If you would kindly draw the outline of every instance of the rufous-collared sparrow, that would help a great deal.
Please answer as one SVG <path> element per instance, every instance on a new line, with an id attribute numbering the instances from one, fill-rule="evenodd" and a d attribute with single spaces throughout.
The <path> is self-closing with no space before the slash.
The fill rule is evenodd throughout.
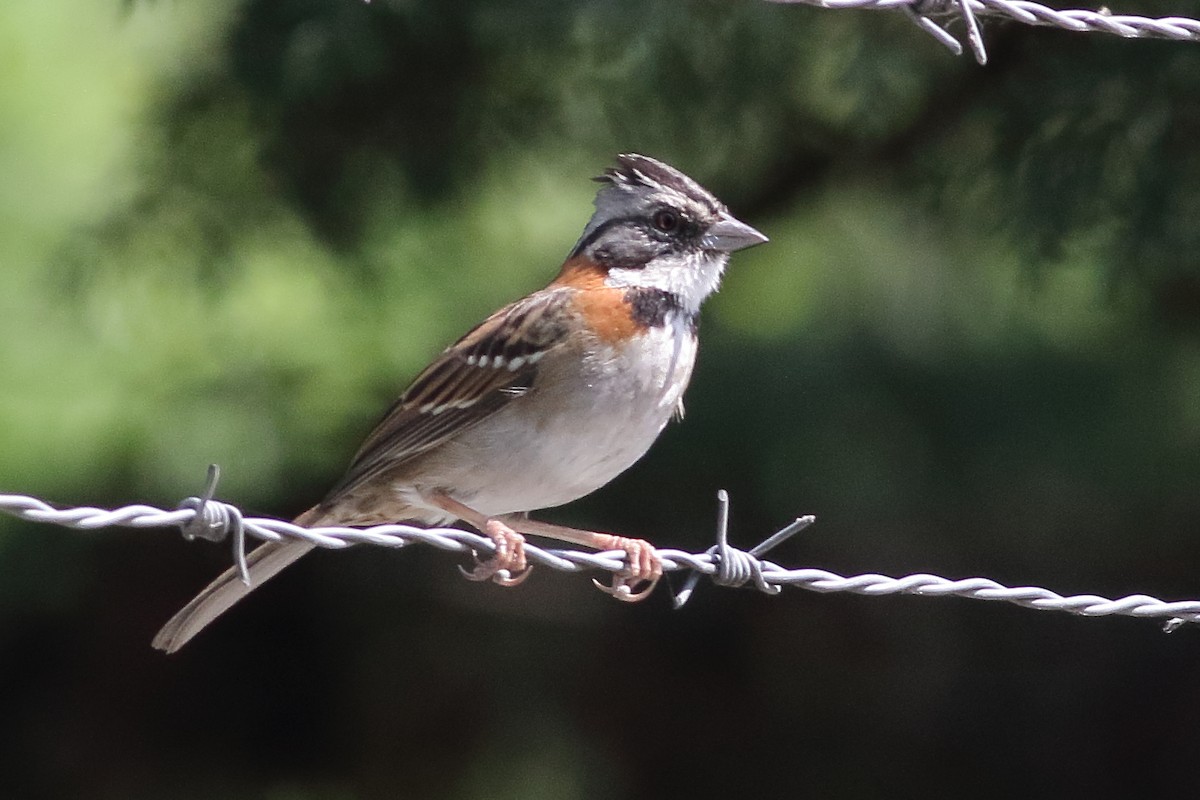
<path id="1" fill-rule="evenodd" d="M 294 520 L 301 526 L 367 526 L 398 522 L 438 527 L 461 519 L 492 538 L 497 552 L 468 576 L 513 586 L 526 576 L 522 533 L 554 538 L 603 550 L 625 550 L 627 567 L 607 590 L 623 600 L 640 600 L 653 588 L 663 569 L 653 546 L 640 540 L 534 522 L 525 513 L 566 503 L 595 491 L 635 463 L 650 447 L 672 416 L 680 413 L 697 352 L 697 320 L 701 303 L 717 289 L 731 252 L 768 240 L 760 232 L 734 218 L 713 195 L 673 167 L 644 156 L 626 153 L 601 178 L 594 213 L 553 283 L 495 312 L 442 353 L 414 381 L 365 440 L 344 477 L 320 503 Z M 243 585 L 234 569 L 227 570 L 170 620 L 153 641 L 156 648 L 174 652 L 231 605 L 313 547 L 302 540 L 263 543 L 248 556 L 252 586 Z"/>

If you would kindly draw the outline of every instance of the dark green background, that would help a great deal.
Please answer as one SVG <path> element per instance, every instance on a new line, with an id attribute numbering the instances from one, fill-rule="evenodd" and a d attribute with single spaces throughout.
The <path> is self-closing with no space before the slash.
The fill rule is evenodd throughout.
<path id="1" fill-rule="evenodd" d="M 648 537 L 659 545 L 700 551 L 712 542 L 717 488 L 732 492 L 734 541 L 748 547 L 799 513 L 817 513 L 819 523 L 773 556 L 782 563 L 853 573 L 976 575 L 1070 592 L 1200 597 L 1200 45 L 989 24 L 990 66 L 957 59 L 897 15 L 737 2 L 641 2 L 256 0 L 59 3 L 16 0 L 0 9 L 0 489 L 70 504 L 174 503 L 199 489 L 209 461 L 224 466 L 221 496 L 252 513 L 290 517 L 320 497 L 388 403 L 434 352 L 492 309 L 548 281 L 589 216 L 594 176 L 621 150 L 654 154 L 698 178 L 773 242 L 735 257 L 722 292 L 707 305 L 688 417 L 611 487 L 543 518 Z M 0 789 L 4 798 L 238 798 L 1189 797 L 1200 788 L 1193 762 L 1200 742 L 1200 633 L 1162 634 L 1154 621 L 1076 618 L 965 600 L 737 592 L 704 586 L 686 611 L 671 612 L 667 590 L 632 608 L 603 597 L 584 579 L 541 570 L 517 591 L 463 582 L 446 553 L 365 549 L 311 556 L 171 659 L 148 648 L 155 629 L 229 560 L 227 548 L 185 543 L 172 531 L 75 532 L 6 520 L 0 522 Z M 1115 12 L 1200 15 L 1200 2 L 1122 3 Z"/>

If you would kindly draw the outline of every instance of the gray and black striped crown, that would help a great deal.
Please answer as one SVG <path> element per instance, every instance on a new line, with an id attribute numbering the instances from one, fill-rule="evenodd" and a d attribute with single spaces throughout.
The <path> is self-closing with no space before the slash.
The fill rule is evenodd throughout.
<path id="1" fill-rule="evenodd" d="M 617 166 L 608 169 L 594 180 L 613 184 L 615 186 L 639 186 L 651 189 L 667 189 L 683 195 L 695 201 L 719 210 L 724 208 L 723 204 L 713 195 L 685 174 L 668 165 L 649 157 L 631 153 L 617 155 Z"/>

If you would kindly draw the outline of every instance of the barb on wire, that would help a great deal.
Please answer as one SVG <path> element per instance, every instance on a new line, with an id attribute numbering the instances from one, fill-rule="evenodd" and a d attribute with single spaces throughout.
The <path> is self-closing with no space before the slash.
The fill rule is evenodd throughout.
<path id="1" fill-rule="evenodd" d="M 950 579 L 926 573 L 895 578 L 874 573 L 846 577 L 821 569 L 789 569 L 762 558 L 767 552 L 816 521 L 811 515 L 799 518 L 747 552 L 728 545 L 729 495 L 720 491 L 717 544 L 702 554 L 662 548 L 658 551 L 665 572 L 689 572 L 684 588 L 675 597 L 676 608 L 686 604 L 702 574 L 723 587 L 751 584 L 761 592 L 776 595 L 784 585 L 821 593 L 847 592 L 871 596 L 905 594 L 931 597 L 948 595 L 981 600 L 1005 602 L 1032 609 L 1061 611 L 1083 616 L 1121 615 L 1165 620 L 1164 631 L 1172 632 L 1186 623 L 1200 623 L 1200 600 L 1167 602 L 1141 593 L 1116 599 L 1092 595 L 1065 596 L 1041 587 L 1008 587 L 987 578 Z M 35 497 L 0 493 L 0 512 L 22 519 L 84 530 L 119 526 L 137 528 L 179 528 L 187 539 L 202 538 L 218 542 L 233 535 L 235 558 L 245 580 L 245 535 L 272 542 L 294 537 L 323 548 L 338 549 L 360 544 L 400 548 L 420 543 L 451 552 L 494 551 L 496 547 L 488 537 L 452 528 L 426 529 L 400 523 L 366 528 L 333 527 L 305 528 L 277 519 L 244 517 L 238 508 L 212 498 L 219 472 L 211 466 L 205 491 L 198 497 L 187 498 L 174 512 L 138 504 L 111 510 L 88 507 L 58 509 Z M 609 554 L 540 548 L 527 543 L 526 554 L 528 562 L 573 574 L 592 569 L 619 573 L 625 566 L 623 558 Z"/>
<path id="2" fill-rule="evenodd" d="M 989 17 L 1004 18 L 1030 25 L 1055 27 L 1076 32 L 1101 32 L 1129 38 L 1158 38 L 1182 41 L 1200 42 L 1200 20 L 1183 17 L 1150 18 L 1132 15 L 1116 15 L 1105 9 L 1094 11 L 1082 9 L 1056 9 L 1028 0 L 767 0 L 781 4 L 801 4 L 830 9 L 898 10 L 917 25 L 959 56 L 963 51 L 962 43 L 947 29 L 949 23 L 961 18 L 966 26 L 968 43 L 977 62 L 981 65 L 987 64 L 987 55 L 979 19 Z"/>
<path id="3" fill-rule="evenodd" d="M 242 583 L 247 586 L 252 585 L 246 559 L 245 532 L 241 510 L 229 504 L 212 502 L 220 475 L 219 465 L 209 464 L 205 488 L 200 497 L 189 497 L 180 503 L 179 509 L 191 509 L 196 513 L 193 518 L 180 526 L 183 537 L 188 541 L 198 538 L 219 542 L 232 532 L 234 558 Z"/>
<path id="4" fill-rule="evenodd" d="M 720 586 L 739 587 L 752 580 L 760 591 L 767 594 L 777 594 L 782 590 L 779 585 L 768 582 L 763 575 L 764 562 L 758 558 L 814 523 L 815 517 L 810 515 L 799 518 L 750 550 L 743 551 L 730 547 L 727 543 L 729 511 L 729 494 L 723 489 L 718 492 L 718 513 L 717 544 L 705 552 L 714 560 L 714 571 L 711 576 L 713 582 Z M 701 570 L 692 570 L 683 587 L 674 597 L 674 605 L 677 610 L 688 602 L 701 575 L 705 573 Z"/>

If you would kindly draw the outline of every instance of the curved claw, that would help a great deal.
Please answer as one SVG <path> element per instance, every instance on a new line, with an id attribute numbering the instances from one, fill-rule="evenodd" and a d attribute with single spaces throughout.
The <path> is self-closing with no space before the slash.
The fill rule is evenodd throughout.
<path id="1" fill-rule="evenodd" d="M 623 602 L 634 603 L 643 600 L 651 594 L 662 576 L 663 572 L 661 559 L 654 547 L 644 540 L 613 536 L 611 548 L 624 550 L 626 555 L 626 568 L 614 576 L 611 584 L 606 586 L 593 578 L 594 585 L 603 592 Z M 644 589 L 636 590 L 642 584 L 647 584 Z"/>
<path id="2" fill-rule="evenodd" d="M 620 601 L 630 603 L 640 602 L 650 595 L 658 583 L 658 578 L 648 581 L 648 586 L 640 591 L 635 592 L 632 587 L 646 581 L 630 579 L 616 574 L 611 585 L 605 585 L 596 579 L 592 581 L 596 588 Z"/>
<path id="3" fill-rule="evenodd" d="M 518 586 L 526 580 L 532 571 L 533 566 L 527 566 L 514 574 L 508 570 L 499 570 L 492 578 L 493 582 L 505 588 L 510 588 Z"/>
<path id="4" fill-rule="evenodd" d="M 465 579 L 478 582 L 486 581 L 490 579 L 499 585 L 508 588 L 517 586 L 524 582 L 532 571 L 533 567 L 529 566 L 515 573 L 507 569 L 501 569 L 496 566 L 491 559 L 486 562 L 476 559 L 476 565 L 473 570 L 468 570 L 460 565 L 458 568 Z"/>
<path id="5" fill-rule="evenodd" d="M 494 554 L 486 560 L 482 560 L 474 553 L 475 567 L 470 571 L 460 566 L 460 571 L 466 579 L 479 582 L 490 580 L 503 587 L 510 588 L 524 583 L 533 567 L 527 564 L 524 552 L 524 537 L 514 531 L 502 522 L 493 519 L 488 521 L 484 531 L 497 547 Z"/>
<path id="6" fill-rule="evenodd" d="M 468 570 L 459 564 L 458 568 L 463 578 L 471 581 L 480 582 L 487 580 L 492 577 L 495 573 L 486 573 L 484 570 L 484 563 L 476 557 L 476 565 L 473 570 Z"/>

